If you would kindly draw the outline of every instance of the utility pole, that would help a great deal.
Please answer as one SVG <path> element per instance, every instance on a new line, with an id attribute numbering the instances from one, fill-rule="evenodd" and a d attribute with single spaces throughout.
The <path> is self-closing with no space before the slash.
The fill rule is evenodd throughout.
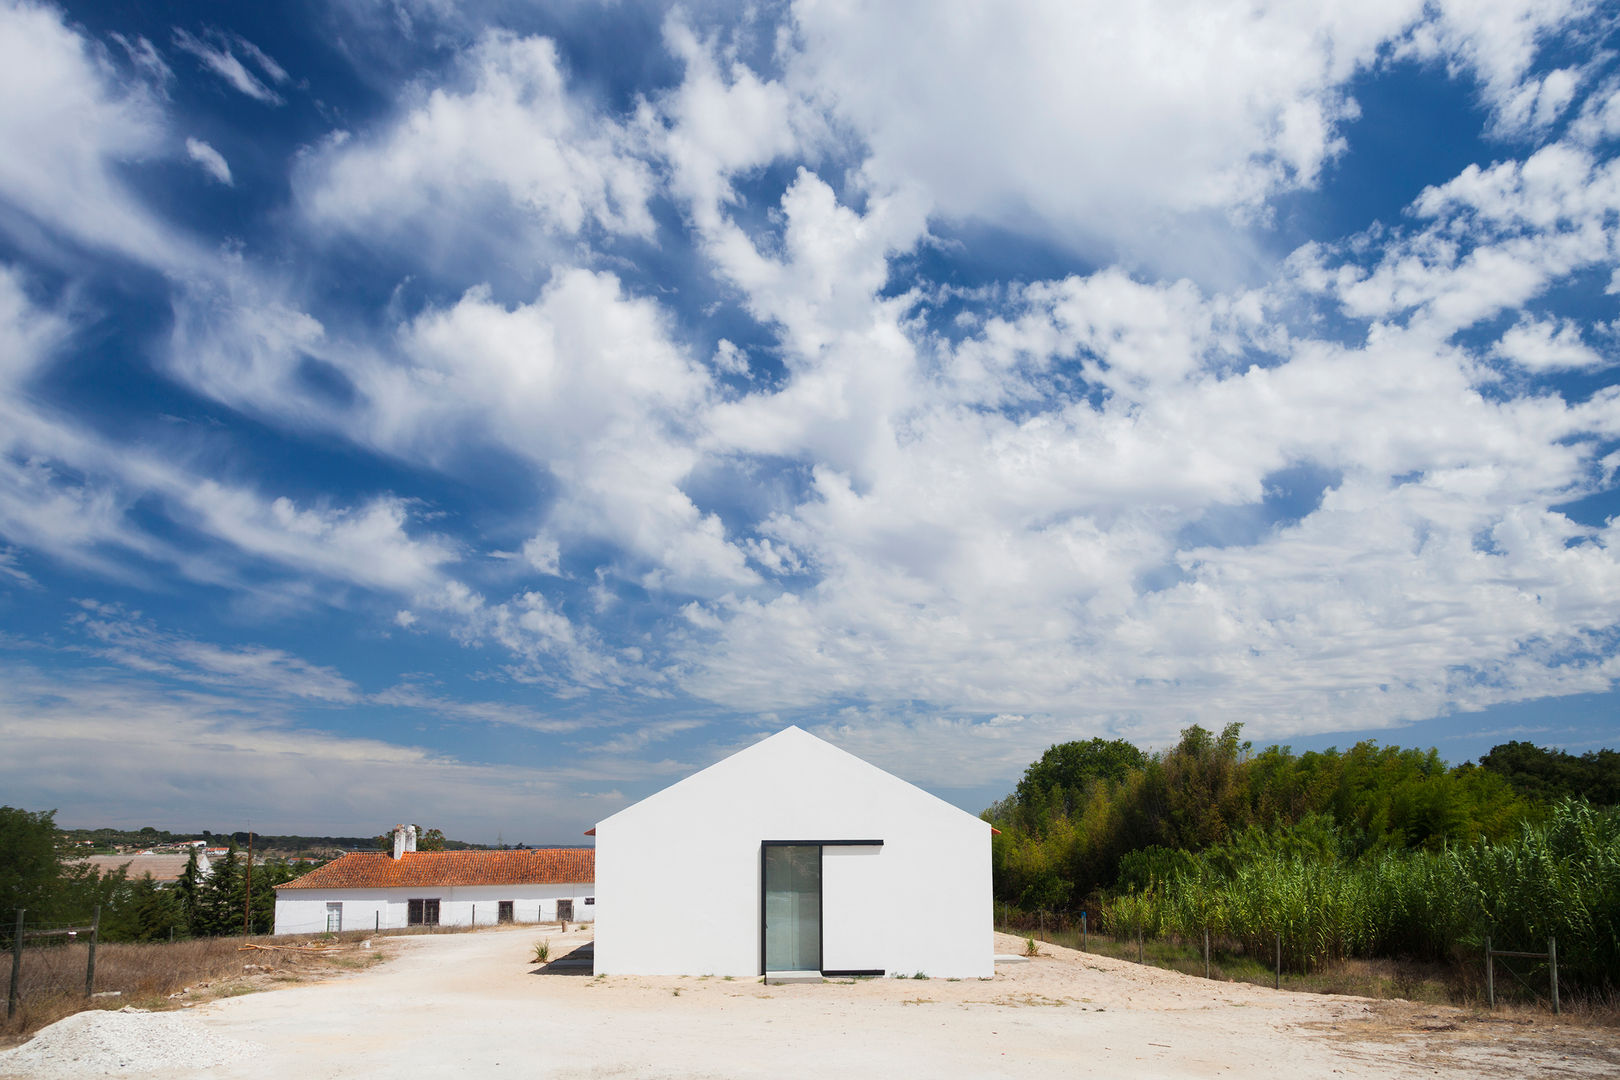
<path id="1" fill-rule="evenodd" d="M 251 882 L 253 866 L 253 833 L 250 826 L 249 833 L 245 882 L 244 921 L 244 937 L 250 933 L 251 903 Z"/>

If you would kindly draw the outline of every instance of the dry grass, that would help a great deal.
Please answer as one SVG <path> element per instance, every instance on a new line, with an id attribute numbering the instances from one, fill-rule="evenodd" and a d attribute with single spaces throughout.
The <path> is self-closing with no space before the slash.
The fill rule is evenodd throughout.
<path id="1" fill-rule="evenodd" d="M 13 1045 L 50 1023 L 88 1008 L 173 1008 L 220 996 L 232 996 L 316 976 L 367 966 L 383 958 L 378 949 L 360 950 L 358 942 L 373 935 L 347 933 L 334 936 L 326 953 L 243 950 L 244 942 L 285 945 L 301 939 L 268 937 L 199 939 L 171 943 L 98 945 L 94 989 L 100 997 L 84 997 L 88 945 L 79 944 L 30 948 L 24 951 L 16 1013 L 0 1023 L 0 1046 Z M 9 951 L 0 957 L 0 991 L 9 986 L 12 959 Z"/>
<path id="2" fill-rule="evenodd" d="M 1298 992 L 1353 996 L 1483 1009 L 1484 993 L 1482 965 L 1466 963 L 1445 964 L 1395 959 L 1349 959 L 1306 973 L 1282 972 L 1280 989 Z M 1544 972 L 1524 982 L 1515 982 L 1500 963 L 1497 974 L 1497 1010 L 1491 1015 L 1528 1017 L 1551 1014 Z M 1272 986 L 1275 977 L 1270 957 L 1246 956 L 1241 947 L 1225 942 L 1214 942 L 1209 973 L 1212 979 Z M 1620 1028 L 1620 995 L 1613 991 L 1573 992 L 1566 988 L 1561 998 L 1562 1020 L 1582 1025 Z M 1201 942 L 1184 942 L 1171 937 L 1146 940 L 1141 945 L 1142 963 L 1201 977 L 1205 973 Z M 1138 960 L 1138 940 L 1091 932 L 1086 942 L 1086 951 L 1133 962 Z M 1069 948 L 1081 949 L 1081 934 L 1077 929 L 1045 933 L 1046 939 Z M 1003 932 L 1027 936 L 1027 931 L 999 927 Z"/>

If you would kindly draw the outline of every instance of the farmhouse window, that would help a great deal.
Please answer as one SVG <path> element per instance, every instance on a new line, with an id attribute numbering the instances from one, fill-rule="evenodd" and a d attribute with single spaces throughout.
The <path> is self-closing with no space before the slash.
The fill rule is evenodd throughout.
<path id="1" fill-rule="evenodd" d="M 514 901 L 498 901 L 498 923 L 510 923 L 514 921 Z"/>
<path id="2" fill-rule="evenodd" d="M 435 926 L 439 924 L 440 914 L 440 901 L 437 897 L 428 899 L 409 899 L 408 904 L 408 925 L 420 925 Z"/>
<path id="3" fill-rule="evenodd" d="M 559 921 L 571 921 L 573 918 L 573 903 L 571 899 L 559 899 L 557 902 L 557 917 Z"/>
<path id="4" fill-rule="evenodd" d="M 342 928 L 342 902 L 327 902 L 326 907 L 326 932 L 331 933 L 341 932 Z"/>
<path id="5" fill-rule="evenodd" d="M 586 897 L 583 902 L 585 906 L 594 906 L 594 897 Z"/>

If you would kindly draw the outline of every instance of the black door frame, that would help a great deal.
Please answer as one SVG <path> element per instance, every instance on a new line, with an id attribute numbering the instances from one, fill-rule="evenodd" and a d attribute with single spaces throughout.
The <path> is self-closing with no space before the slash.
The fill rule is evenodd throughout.
<path id="1" fill-rule="evenodd" d="M 760 844 L 759 863 L 760 867 L 759 888 L 759 975 L 766 975 L 766 913 L 765 854 L 767 848 L 794 846 L 814 847 L 818 849 L 818 858 L 824 872 L 824 848 L 830 846 L 884 846 L 882 839 L 848 839 L 844 840 L 762 840 Z M 859 975 L 883 975 L 882 969 L 843 970 L 828 972 L 823 970 L 824 952 L 824 875 L 818 873 L 818 947 L 817 970 L 826 975 L 850 976 Z"/>

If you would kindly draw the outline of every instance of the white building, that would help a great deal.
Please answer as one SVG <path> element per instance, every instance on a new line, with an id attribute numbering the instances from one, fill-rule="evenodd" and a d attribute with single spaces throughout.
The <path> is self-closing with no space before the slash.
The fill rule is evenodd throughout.
<path id="1" fill-rule="evenodd" d="M 598 914 L 595 930 L 595 971 L 599 974 L 705 974 L 743 976 L 792 971 L 842 974 L 990 977 L 993 973 L 990 825 L 800 729 L 792 726 L 600 822 L 595 828 Z"/>
<path id="2" fill-rule="evenodd" d="M 468 926 L 512 922 L 593 921 L 595 909 L 594 854 L 590 849 L 538 849 L 503 851 L 415 851 L 415 827 L 396 827 L 394 853 L 351 853 L 276 888 L 275 934 L 399 928 L 416 925 Z"/>

